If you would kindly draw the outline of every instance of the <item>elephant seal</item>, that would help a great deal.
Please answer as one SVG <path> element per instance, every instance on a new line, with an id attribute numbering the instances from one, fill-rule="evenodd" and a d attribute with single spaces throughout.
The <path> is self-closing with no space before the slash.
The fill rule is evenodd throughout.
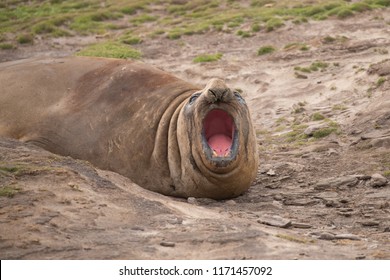
<path id="1" fill-rule="evenodd" d="M 182 197 L 204 197 L 216 199 L 225 199 L 235 197 L 246 191 L 257 174 L 258 160 L 256 139 L 248 108 L 244 100 L 239 93 L 231 89 L 220 79 L 212 79 L 205 88 L 201 89 L 174 76 L 140 62 L 114 59 L 83 57 L 69 57 L 58 59 L 30 59 L 0 64 L 0 135 L 33 143 L 51 152 L 88 161 L 99 168 L 114 171 L 127 177 L 144 188 L 167 195 Z"/>

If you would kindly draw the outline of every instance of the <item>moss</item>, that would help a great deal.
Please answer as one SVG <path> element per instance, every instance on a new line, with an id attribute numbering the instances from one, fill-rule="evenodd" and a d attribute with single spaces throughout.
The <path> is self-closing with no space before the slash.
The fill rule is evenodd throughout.
<path id="1" fill-rule="evenodd" d="M 214 53 L 216 54 L 206 54 L 200 55 L 194 58 L 193 61 L 193 62 L 198 63 L 208 62 L 212 62 L 220 60 L 222 58 L 223 54 L 219 53 Z"/>
<path id="2" fill-rule="evenodd" d="M 264 46 L 263 46 L 258 49 L 257 54 L 259 56 L 268 54 L 272 53 L 276 51 L 276 48 L 272 46 L 268 45 Z"/>
<path id="3" fill-rule="evenodd" d="M 117 58 L 128 59 L 126 58 L 138 59 L 141 57 L 141 53 L 139 51 L 132 48 L 124 44 L 116 42 L 103 42 L 105 43 L 96 44 L 89 46 L 82 50 L 77 53 L 77 55 L 82 56 L 108 57 L 109 58 Z"/>

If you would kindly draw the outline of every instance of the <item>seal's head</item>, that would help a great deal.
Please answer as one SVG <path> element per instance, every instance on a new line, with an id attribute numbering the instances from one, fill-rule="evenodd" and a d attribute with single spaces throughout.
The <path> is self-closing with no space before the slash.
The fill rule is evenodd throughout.
<path id="1" fill-rule="evenodd" d="M 237 91 L 230 89 L 221 79 L 212 79 L 203 90 L 193 93 L 183 105 L 177 121 L 177 143 L 181 161 L 180 168 L 173 168 L 170 164 L 171 176 L 176 186 L 185 185 L 187 193 L 183 196 L 207 197 L 221 199 L 238 196 L 248 189 L 257 174 L 258 159 L 256 139 L 248 108 L 242 96 Z M 176 190 L 180 192 L 180 187 Z"/>

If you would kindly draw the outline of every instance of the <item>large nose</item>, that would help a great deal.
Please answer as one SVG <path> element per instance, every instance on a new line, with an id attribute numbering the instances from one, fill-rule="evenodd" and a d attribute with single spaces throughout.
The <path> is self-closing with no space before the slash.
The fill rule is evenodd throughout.
<path id="1" fill-rule="evenodd" d="M 210 103 L 221 102 L 226 102 L 232 99 L 233 98 L 233 94 L 232 90 L 228 87 L 227 86 L 223 80 L 214 78 L 216 79 L 211 79 L 206 86 L 204 90 L 206 98 Z"/>

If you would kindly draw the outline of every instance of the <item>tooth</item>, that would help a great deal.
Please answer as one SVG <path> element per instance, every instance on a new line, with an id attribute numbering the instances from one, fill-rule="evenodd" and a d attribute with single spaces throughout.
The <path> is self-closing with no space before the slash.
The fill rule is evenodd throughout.
<path id="1" fill-rule="evenodd" d="M 218 155 L 216 151 L 214 149 L 213 151 L 213 156 L 217 157 Z"/>
<path id="2" fill-rule="evenodd" d="M 224 156 L 225 157 L 229 156 L 230 155 L 230 151 L 227 151 Z"/>

